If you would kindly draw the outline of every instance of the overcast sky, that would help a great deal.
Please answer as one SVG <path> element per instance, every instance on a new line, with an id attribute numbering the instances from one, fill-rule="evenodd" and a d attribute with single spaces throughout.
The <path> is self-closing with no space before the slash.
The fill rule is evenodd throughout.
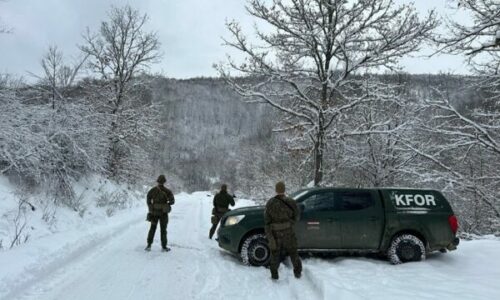
<path id="1" fill-rule="evenodd" d="M 77 44 L 81 43 L 81 34 L 86 28 L 97 29 L 100 22 L 106 18 L 106 12 L 111 5 L 121 5 L 128 3 L 150 16 L 149 29 L 156 30 L 160 37 L 164 54 L 163 61 L 152 69 L 169 77 L 184 78 L 199 76 L 216 76 L 211 64 L 223 60 L 228 49 L 222 46 L 221 37 L 229 35 L 225 27 L 225 19 L 235 19 L 241 22 L 244 27 L 251 30 L 253 21 L 244 8 L 245 0 L 133 0 L 127 1 L 107 0 L 0 0 L 0 18 L 2 23 L 12 28 L 12 33 L 0 35 L 0 73 L 7 72 L 25 76 L 27 72 L 40 73 L 39 60 L 50 44 L 58 45 L 68 59 L 78 56 Z M 462 62 L 462 57 L 454 56 L 441 56 L 427 59 L 421 57 L 404 59 L 400 62 L 405 71 L 412 73 L 428 73 L 451 72 L 457 74 L 466 73 L 466 69 Z M 449 0 L 417 0 L 415 5 L 421 14 L 435 7 L 439 13 L 446 14 L 451 12 L 445 8 Z M 396 0 L 400 3 L 410 2 L 406 0 Z M 428 49 L 420 54 L 429 53 Z"/>

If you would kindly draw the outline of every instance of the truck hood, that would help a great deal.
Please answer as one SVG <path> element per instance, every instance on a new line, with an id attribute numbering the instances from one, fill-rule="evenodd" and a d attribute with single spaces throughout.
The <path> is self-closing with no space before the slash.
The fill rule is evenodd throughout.
<path id="1" fill-rule="evenodd" d="M 250 207 L 245 207 L 239 208 L 232 210 L 225 214 L 226 216 L 239 215 L 259 214 L 263 214 L 264 212 L 265 206 L 248 206 Z"/>

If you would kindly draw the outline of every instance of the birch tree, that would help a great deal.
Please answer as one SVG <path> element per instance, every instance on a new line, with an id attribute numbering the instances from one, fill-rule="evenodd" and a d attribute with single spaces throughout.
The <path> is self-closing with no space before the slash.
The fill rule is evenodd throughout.
<path id="1" fill-rule="evenodd" d="M 245 62 L 237 63 L 229 57 L 227 62 L 216 66 L 221 76 L 240 94 L 246 97 L 249 102 L 263 102 L 283 113 L 278 130 L 293 131 L 295 135 L 308 139 L 304 146 L 309 150 L 314 172 L 314 184 L 318 186 L 323 179 L 324 169 L 324 155 L 327 148 L 327 136 L 338 119 L 348 118 L 351 111 L 361 104 L 374 100 L 364 95 L 351 96 L 358 85 L 356 76 L 368 71 L 384 69 L 395 70 L 400 58 L 418 49 L 437 24 L 433 11 L 420 20 L 412 5 L 396 6 L 392 0 L 358 0 L 354 1 L 314 0 L 275 0 L 271 1 L 249 0 L 247 4 L 247 12 L 268 27 L 266 31 L 257 29 L 255 43 L 247 37 L 238 23 L 234 21 L 226 25 L 233 38 L 224 41 L 226 45 L 237 50 L 245 55 Z M 231 71 L 252 77 L 252 81 L 238 82 L 231 75 Z M 371 84 L 374 94 L 380 94 L 378 84 Z"/>
<path id="2" fill-rule="evenodd" d="M 101 23 L 100 30 L 94 34 L 88 29 L 84 36 L 84 44 L 79 47 L 89 57 L 88 64 L 90 69 L 99 75 L 104 85 L 99 93 L 103 107 L 110 116 L 110 131 L 109 170 L 112 177 L 116 178 L 121 165 L 124 161 L 126 152 L 130 154 L 130 141 L 143 131 L 149 135 L 148 123 L 152 118 L 148 117 L 155 110 L 138 102 L 131 93 L 134 87 L 141 86 L 145 83 L 139 81 L 139 75 L 143 74 L 154 63 L 158 62 L 161 56 L 158 35 L 154 32 L 147 31 L 145 27 L 149 17 L 127 5 L 123 7 L 112 7 L 108 14 L 108 20 Z"/>

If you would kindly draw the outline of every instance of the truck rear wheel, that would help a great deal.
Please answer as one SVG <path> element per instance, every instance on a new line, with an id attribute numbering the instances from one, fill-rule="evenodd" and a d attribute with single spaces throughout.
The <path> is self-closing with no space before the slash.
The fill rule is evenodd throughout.
<path id="1" fill-rule="evenodd" d="M 399 264 L 414 261 L 420 261 L 425 259 L 426 255 L 425 246 L 422 240 L 415 236 L 411 234 L 403 234 L 397 236 L 393 239 L 389 248 L 387 252 L 387 256 L 392 264 Z"/>
<path id="2" fill-rule="evenodd" d="M 245 265 L 258 266 L 265 266 L 269 264 L 270 258 L 270 251 L 267 240 L 264 234 L 253 234 L 246 238 L 242 245 L 240 255 L 242 260 Z"/>

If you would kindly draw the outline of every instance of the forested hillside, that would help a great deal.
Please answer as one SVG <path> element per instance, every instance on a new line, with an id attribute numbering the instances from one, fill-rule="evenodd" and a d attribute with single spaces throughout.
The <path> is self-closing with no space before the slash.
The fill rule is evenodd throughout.
<path id="1" fill-rule="evenodd" d="M 308 159 L 308 149 L 292 148 L 293 136 L 287 132 L 275 132 L 280 116 L 277 112 L 264 104 L 247 103 L 221 79 L 201 78 L 182 80 L 155 77 L 135 92 L 138 102 L 150 107 L 141 117 L 152 120 L 152 134 L 148 136 L 141 133 L 124 146 L 124 180 L 132 184 L 148 183 L 155 174 L 165 172 L 170 185 L 177 191 L 215 190 L 225 181 L 237 195 L 263 200 L 271 194 L 274 181 L 284 179 L 292 190 L 310 184 L 312 171 Z M 485 178 L 494 174 L 499 162 L 472 143 L 467 151 L 455 148 L 454 140 L 447 144 L 447 132 L 436 131 L 421 126 L 443 117 L 441 109 L 422 106 L 424 102 L 441 97 L 436 91 L 446 94 L 451 103 L 466 117 L 481 109 L 489 110 L 494 103 L 480 90 L 473 90 L 465 83 L 475 78 L 449 75 L 412 75 L 386 76 L 378 75 L 380 81 L 398 84 L 397 104 L 382 103 L 353 111 L 348 119 L 342 120 L 337 128 L 344 128 L 344 135 L 328 145 L 327 165 L 323 185 L 361 187 L 394 186 L 428 187 L 444 190 L 463 219 L 463 230 L 478 232 L 489 232 L 497 229 L 495 212 L 479 198 L 498 193 L 498 186 Z M 17 181 L 24 179 L 35 184 L 32 189 L 40 184 L 53 192 L 52 197 L 78 209 L 78 201 L 71 188 L 71 181 L 94 172 L 106 174 L 106 158 L 103 154 L 107 143 L 106 115 L 88 91 L 89 82 L 84 81 L 68 91 L 68 100 L 54 110 L 41 94 L 40 87 L 14 86 L 5 79 L 4 98 L 4 136 L 12 142 L 3 144 L 2 169 L 4 174 Z M 481 171 L 485 179 L 479 182 L 477 190 L 471 189 L 470 182 L 463 184 L 449 176 L 450 172 L 463 172 L 470 175 L 470 181 Z M 371 124 L 382 122 L 385 129 L 379 133 L 365 130 Z M 420 152 L 419 147 L 432 151 L 432 156 Z M 452 166 L 453 170 L 444 168 L 439 162 Z"/>
<path id="2" fill-rule="evenodd" d="M 279 115 L 269 107 L 262 104 L 247 103 L 220 79 L 202 78 L 183 80 L 156 78 L 152 86 L 153 101 L 161 107 L 162 125 L 160 146 L 154 155 L 178 187 L 189 191 L 215 189 L 223 182 L 229 183 L 231 189 L 237 193 L 259 200 L 265 199 L 272 191 L 273 183 L 281 178 L 287 180 L 293 190 L 311 183 L 311 170 L 307 163 L 307 151 L 291 149 L 288 141 L 293 138 L 287 133 L 275 132 Z M 436 108 L 432 109 L 419 107 L 423 102 L 441 96 L 435 92 L 446 93 L 454 106 L 465 115 L 471 115 L 476 109 L 488 109 L 492 104 L 481 90 L 473 90 L 465 84 L 475 78 L 470 77 L 447 75 L 402 75 L 398 76 L 378 76 L 381 80 L 399 85 L 397 97 L 401 103 L 396 106 L 375 106 L 370 109 L 371 115 L 364 110 L 353 111 L 351 119 L 344 120 L 344 124 L 366 124 L 368 116 L 376 119 L 381 111 L 388 128 L 398 128 L 391 134 L 361 134 L 347 135 L 329 146 L 332 150 L 327 158 L 329 166 L 325 174 L 324 185 L 348 186 L 355 187 L 393 186 L 428 187 L 444 190 L 456 207 L 474 229 L 486 220 L 482 217 L 494 212 L 477 201 L 469 201 L 476 195 L 448 178 L 447 173 L 430 158 L 417 154 L 412 147 L 432 143 L 436 145 L 443 142 L 438 132 L 422 130 L 421 123 L 440 116 L 441 112 Z M 494 172 L 486 162 L 487 158 L 471 150 L 470 157 L 456 158 L 464 152 L 452 152 L 453 148 L 446 149 L 446 145 L 440 145 L 444 148 L 436 151 L 446 152 L 445 162 L 458 168 L 468 168 L 472 171 Z M 492 194 L 499 191 L 493 186 Z M 469 224 L 464 221 L 464 229 Z"/>

